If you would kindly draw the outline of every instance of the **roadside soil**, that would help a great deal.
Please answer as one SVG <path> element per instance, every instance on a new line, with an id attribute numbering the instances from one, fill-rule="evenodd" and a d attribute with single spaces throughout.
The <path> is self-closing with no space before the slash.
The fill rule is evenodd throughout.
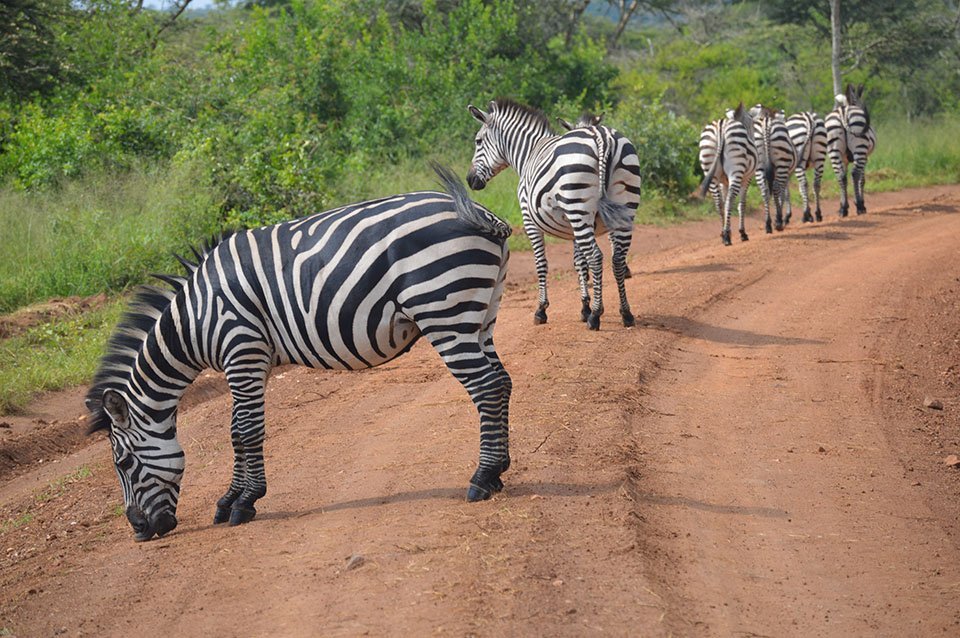
<path id="1" fill-rule="evenodd" d="M 766 236 L 758 219 L 748 219 L 749 242 L 722 247 L 717 220 L 636 230 L 628 288 L 638 327 L 619 326 L 612 275 L 605 275 L 607 313 L 599 333 L 579 323 L 579 300 L 569 244 L 550 245 L 550 320 L 533 326 L 536 289 L 531 255 L 515 253 L 497 329 L 498 350 L 514 382 L 511 422 L 512 465 L 502 493 L 482 504 L 463 501 L 477 455 L 477 418 L 466 395 L 425 342 L 392 364 L 365 372 L 337 373 L 290 367 L 276 370 L 269 385 L 266 460 L 269 490 L 253 523 L 233 528 L 211 526 L 215 501 L 228 484 L 233 461 L 228 430 L 230 406 L 221 377 L 206 373 L 188 396 L 178 424 L 187 462 L 176 531 L 159 540 L 137 545 L 121 510 L 122 499 L 103 435 L 83 439 L 82 389 L 43 398 L 14 430 L 0 427 L 0 631 L 19 636 L 289 636 L 422 635 L 487 636 L 922 636 L 960 634 L 960 470 L 944 462 L 960 450 L 960 185 L 868 195 L 869 215 L 835 220 L 836 202 L 827 202 L 828 221 Z"/>

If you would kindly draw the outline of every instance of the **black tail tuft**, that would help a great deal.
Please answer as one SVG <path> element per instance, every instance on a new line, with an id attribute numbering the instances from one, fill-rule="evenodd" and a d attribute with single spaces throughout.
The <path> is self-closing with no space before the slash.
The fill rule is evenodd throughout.
<path id="1" fill-rule="evenodd" d="M 487 209 L 471 200 L 467 191 L 457 174 L 450 169 L 431 160 L 430 165 L 438 176 L 440 183 L 452 199 L 458 216 L 462 222 L 484 234 L 504 240 L 512 234 L 512 229 L 509 225 Z"/>

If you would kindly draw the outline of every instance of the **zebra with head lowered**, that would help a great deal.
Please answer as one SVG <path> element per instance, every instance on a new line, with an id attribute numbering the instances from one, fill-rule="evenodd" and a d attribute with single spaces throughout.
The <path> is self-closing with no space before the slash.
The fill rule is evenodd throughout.
<path id="1" fill-rule="evenodd" d="M 613 272 L 619 290 L 621 318 L 624 326 L 633 326 L 635 321 L 627 300 L 625 287 L 626 255 L 631 242 L 633 222 L 639 203 L 641 183 L 638 158 L 632 143 L 616 130 L 601 126 L 577 128 L 559 136 L 552 133 L 548 120 L 542 112 L 509 100 L 499 99 L 490 102 L 487 113 L 470 104 L 467 109 L 482 125 L 475 139 L 476 147 L 467 180 L 471 187 L 478 190 L 509 165 L 519 173 L 518 197 L 525 231 L 530 240 L 535 257 L 539 288 L 538 307 L 533 318 L 537 325 L 547 322 L 547 267 L 544 233 L 574 241 L 575 260 L 580 274 L 582 306 L 581 316 L 591 330 L 598 330 L 603 309 L 602 294 L 602 254 L 595 237 L 609 231 L 613 248 Z M 587 268 L 592 279 L 592 301 L 585 283 Z"/>
<path id="2" fill-rule="evenodd" d="M 870 123 L 869 113 L 862 99 L 864 87 L 861 83 L 857 88 L 848 83 L 845 95 L 840 94 L 835 97 L 835 108 L 825 118 L 827 137 L 827 152 L 841 188 L 841 200 L 839 217 L 847 217 L 849 208 L 847 193 L 847 165 L 853 162 L 852 177 L 857 215 L 867 213 L 864 200 L 865 170 L 867 158 L 874 150 L 876 143 L 876 134 Z"/>
<path id="3" fill-rule="evenodd" d="M 795 170 L 804 207 L 803 222 L 822 221 L 820 201 L 820 190 L 826 154 L 827 136 L 824 120 L 811 110 L 791 115 L 786 121 L 790 137 L 796 151 L 797 163 Z M 814 216 L 811 211 L 806 173 L 811 167 L 814 172 L 813 187 L 816 207 Z M 789 193 L 786 200 L 789 218 L 790 202 Z"/>
<path id="4" fill-rule="evenodd" d="M 789 211 L 788 192 L 788 181 L 797 164 L 797 155 L 782 111 L 776 111 L 759 104 L 750 109 L 750 114 L 753 119 L 753 128 L 754 138 L 758 153 L 758 164 L 756 170 L 756 180 L 760 189 L 765 211 L 765 233 L 772 233 L 770 206 L 770 198 L 773 197 L 776 210 L 775 229 L 781 232 L 790 219 L 790 212 L 784 217 L 785 199 Z"/>
<path id="5" fill-rule="evenodd" d="M 503 487 L 500 475 L 509 468 L 508 411 L 512 382 L 495 352 L 493 335 L 507 267 L 509 226 L 470 200 L 465 188 L 451 172 L 437 168 L 447 192 L 415 192 L 352 205 L 279 224 L 232 234 L 196 253 L 197 264 L 184 260 L 187 276 L 161 276 L 170 288 L 146 287 L 140 292 L 111 339 L 87 399 L 92 430 L 107 429 L 130 523 L 139 542 L 165 534 L 177 526 L 176 512 L 185 458 L 176 436 L 177 405 L 187 387 L 205 367 L 225 372 L 233 400 L 231 435 L 234 451 L 233 477 L 228 490 L 217 502 L 214 523 L 244 524 L 255 516 L 254 503 L 268 491 L 264 471 L 264 391 L 271 367 L 291 363 L 317 368 L 356 370 L 380 365 L 406 352 L 421 335 L 427 339 L 469 394 L 480 414 L 480 456 L 466 496 L 469 501 L 484 500 Z"/>
<path id="6" fill-rule="evenodd" d="M 728 111 L 725 118 L 712 121 L 705 126 L 699 139 L 699 160 L 705 176 L 700 189 L 701 198 L 709 191 L 712 195 L 722 222 L 721 238 L 724 245 L 731 245 L 730 216 L 734 202 L 738 202 L 739 230 L 742 242 L 748 240 L 744 220 L 746 192 L 749 185 L 750 177 L 757 165 L 757 151 L 752 133 L 753 122 L 741 103 L 735 110 Z"/>

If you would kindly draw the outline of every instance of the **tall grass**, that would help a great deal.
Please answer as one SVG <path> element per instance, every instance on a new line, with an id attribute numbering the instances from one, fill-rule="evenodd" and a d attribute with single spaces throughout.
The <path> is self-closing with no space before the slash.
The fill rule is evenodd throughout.
<path id="1" fill-rule="evenodd" d="M 40 193 L 0 190 L 0 280 L 0 313 L 40 300 L 67 295 L 89 295 L 105 291 L 118 291 L 144 280 L 149 272 L 170 270 L 173 266 L 171 255 L 215 231 L 218 224 L 214 193 L 188 164 L 161 170 L 143 168 L 118 175 L 102 174 L 67 183 L 59 189 Z"/>
<path id="2" fill-rule="evenodd" d="M 960 117 L 954 116 L 908 121 L 879 122 L 874 125 L 877 131 L 877 148 L 868 161 L 868 189 L 885 190 L 924 185 L 960 182 Z"/>
<path id="3" fill-rule="evenodd" d="M 38 392 L 57 389 L 86 382 L 92 376 L 113 327 L 120 317 L 124 301 L 116 300 L 89 313 L 36 326 L 22 334 L 0 341 L 0 416 L 23 408 Z"/>

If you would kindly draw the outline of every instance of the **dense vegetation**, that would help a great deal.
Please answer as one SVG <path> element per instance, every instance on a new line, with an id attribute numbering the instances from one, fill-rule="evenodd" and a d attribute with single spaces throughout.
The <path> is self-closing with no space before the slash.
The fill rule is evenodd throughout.
<path id="1" fill-rule="evenodd" d="M 181 15 L 145 8 L 136 0 L 9 0 L 0 9 L 0 241 L 0 313 L 52 295 L 118 291 L 171 264 L 168 254 L 226 226 L 260 224 L 303 214 L 349 200 L 434 185 L 425 160 L 438 159 L 465 173 L 475 128 L 464 106 L 504 95 L 540 107 L 551 116 L 574 117 L 582 109 L 600 110 L 638 144 L 644 169 L 646 206 L 673 211 L 697 183 L 695 152 L 700 124 L 738 101 L 772 103 L 787 109 L 831 107 L 828 3 L 804 0 L 745 2 L 647 0 L 621 35 L 616 24 L 627 3 L 515 0 L 267 0 L 220 4 L 217 11 Z M 954 139 L 960 100 L 956 2 L 939 0 L 844 0 L 847 80 L 865 83 L 877 123 L 918 121 L 930 139 Z M 883 141 L 870 167 L 897 184 L 957 178 L 960 161 L 950 144 L 909 156 Z M 518 222 L 512 181 L 505 174 L 481 200 Z"/>

